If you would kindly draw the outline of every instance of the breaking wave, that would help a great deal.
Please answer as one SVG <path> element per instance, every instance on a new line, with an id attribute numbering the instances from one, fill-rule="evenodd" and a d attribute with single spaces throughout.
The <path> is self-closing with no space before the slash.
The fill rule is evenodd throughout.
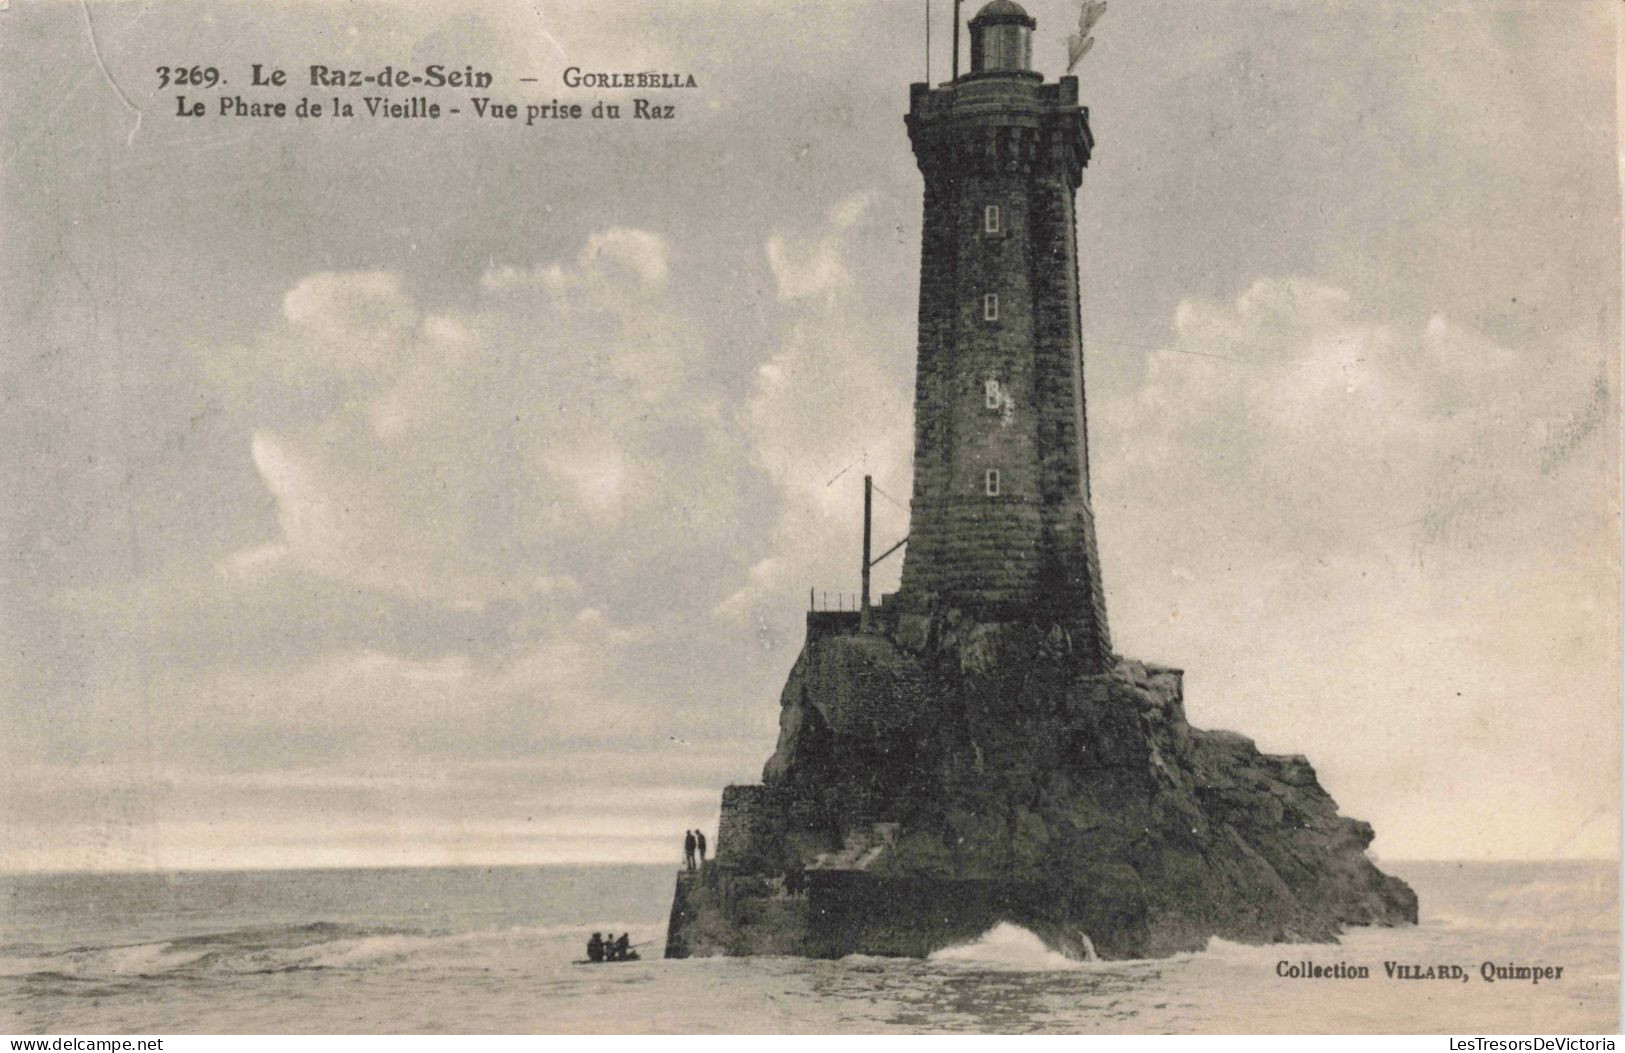
<path id="1" fill-rule="evenodd" d="M 1076 961 L 1048 948 L 1038 936 L 1025 928 L 1006 922 L 1001 922 L 974 941 L 947 947 L 929 955 L 930 961 L 972 964 L 978 968 L 1011 971 L 1040 971 L 1077 970 L 1085 967 L 1086 963 Z"/>

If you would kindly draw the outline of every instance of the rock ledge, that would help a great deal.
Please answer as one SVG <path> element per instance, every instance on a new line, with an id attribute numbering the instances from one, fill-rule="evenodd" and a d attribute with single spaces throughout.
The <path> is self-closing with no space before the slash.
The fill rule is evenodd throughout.
<path id="1" fill-rule="evenodd" d="M 700 873 L 680 875 L 671 913 L 667 956 L 775 954 L 836 957 L 851 953 L 917 956 L 976 937 L 1002 920 L 1022 925 L 1071 957 L 1154 957 L 1203 948 L 1212 936 L 1245 943 L 1334 941 L 1344 926 L 1416 922 L 1417 898 L 1404 883 L 1379 871 L 1364 854 L 1374 835 L 1369 824 L 1341 816 L 1305 757 L 1264 755 L 1242 734 L 1194 729 L 1184 719 L 1181 671 L 1119 658 L 1108 672 L 1090 672 L 1063 630 L 1016 623 L 977 623 L 951 611 L 931 617 L 903 613 L 872 632 L 858 632 L 855 617 L 809 616 L 808 640 L 783 691 L 780 740 L 759 785 L 726 788 L 715 860 Z"/>

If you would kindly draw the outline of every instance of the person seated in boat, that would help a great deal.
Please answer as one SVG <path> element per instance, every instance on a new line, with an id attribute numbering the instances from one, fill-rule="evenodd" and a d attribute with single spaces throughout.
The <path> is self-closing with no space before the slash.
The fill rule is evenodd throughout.
<path id="1" fill-rule="evenodd" d="M 614 944 L 614 960 L 619 961 L 623 961 L 628 960 L 630 949 L 629 934 L 623 933 Z"/>
<path id="2" fill-rule="evenodd" d="M 594 932 L 587 944 L 587 957 L 590 962 L 599 963 L 603 961 L 605 956 L 605 943 L 600 933 Z"/>

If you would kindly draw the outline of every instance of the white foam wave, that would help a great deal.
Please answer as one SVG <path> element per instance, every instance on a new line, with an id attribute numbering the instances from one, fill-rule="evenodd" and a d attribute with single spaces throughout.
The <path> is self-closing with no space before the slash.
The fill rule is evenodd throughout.
<path id="1" fill-rule="evenodd" d="M 929 956 L 932 961 L 968 964 L 981 968 L 1011 971 L 1046 971 L 1079 969 L 1085 965 L 1048 948 L 1036 934 L 1012 923 L 1000 922 L 976 940 L 942 949 Z"/>
<path id="2" fill-rule="evenodd" d="M 192 964 L 204 956 L 205 950 L 175 950 L 168 941 L 144 944 L 78 950 L 46 955 L 0 959 L 0 976 L 21 976 L 48 972 L 75 977 L 145 976 L 160 974 Z"/>
<path id="3" fill-rule="evenodd" d="M 1228 960 L 1254 960 L 1262 953 L 1276 954 L 1293 953 L 1293 948 L 1313 946 L 1312 945 L 1280 943 L 1263 946 L 1227 940 L 1217 936 L 1209 937 L 1206 947 L 1199 954 L 1206 957 Z"/>
<path id="4" fill-rule="evenodd" d="M 453 941 L 420 936 L 398 935 L 380 935 L 316 945 L 302 950 L 299 964 L 312 968 L 343 968 L 377 961 L 404 957 L 442 946 L 450 945 Z"/>
<path id="5" fill-rule="evenodd" d="M 89 963 L 93 967 L 84 971 L 124 976 L 158 974 L 188 965 L 202 958 L 206 952 L 201 950 L 173 950 L 168 942 L 113 948 L 101 953 L 100 960 Z"/>

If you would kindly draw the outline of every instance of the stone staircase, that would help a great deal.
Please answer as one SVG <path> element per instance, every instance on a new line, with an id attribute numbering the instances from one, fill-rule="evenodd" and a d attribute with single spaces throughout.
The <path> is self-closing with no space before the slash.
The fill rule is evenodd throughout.
<path id="1" fill-rule="evenodd" d="M 894 843 L 899 825 L 894 822 L 874 822 L 865 827 L 856 828 L 847 832 L 842 848 L 821 854 L 808 866 L 808 870 L 865 870 L 883 855 Z"/>

